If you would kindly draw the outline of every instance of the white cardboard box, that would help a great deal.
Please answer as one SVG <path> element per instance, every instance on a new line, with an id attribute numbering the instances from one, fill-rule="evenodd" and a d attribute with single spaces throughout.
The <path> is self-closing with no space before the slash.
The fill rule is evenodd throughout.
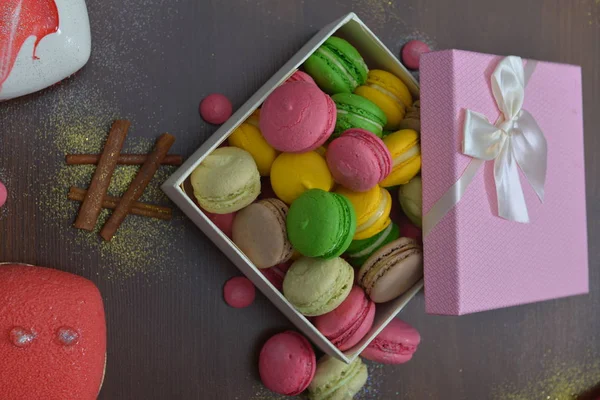
<path id="1" fill-rule="evenodd" d="M 230 118 L 163 184 L 162 189 L 183 211 L 268 298 L 281 311 L 315 344 L 323 351 L 346 362 L 351 362 L 391 320 L 423 288 L 423 279 L 400 297 L 387 303 L 377 304 L 375 320 L 371 331 L 353 348 L 345 352 L 340 351 L 309 322 L 307 318 L 298 312 L 237 247 L 234 243 L 209 220 L 183 189 L 184 183 L 194 169 L 261 105 L 270 93 L 296 71 L 313 52 L 328 38 L 334 35 L 344 38 L 356 47 L 365 60 L 370 69 L 383 69 L 396 75 L 406 83 L 413 95 L 418 98 L 419 87 L 417 82 L 398 60 L 360 19 L 353 12 L 326 26 L 310 40 Z"/>

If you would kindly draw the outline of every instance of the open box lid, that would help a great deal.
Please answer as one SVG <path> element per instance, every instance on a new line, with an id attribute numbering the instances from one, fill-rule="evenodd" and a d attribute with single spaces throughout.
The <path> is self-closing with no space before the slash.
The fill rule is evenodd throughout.
<path id="1" fill-rule="evenodd" d="M 581 70 L 578 66 L 525 60 L 525 83 L 523 109 L 531 113 L 547 142 L 547 167 L 542 203 L 524 173 L 530 167 L 521 165 L 517 169 L 530 223 L 510 221 L 499 216 L 494 169 L 495 161 L 478 162 L 463 153 L 463 128 L 467 109 L 479 113 L 493 125 L 501 115 L 492 90 L 491 75 L 504 57 L 456 50 L 425 53 L 420 60 L 422 174 L 423 184 L 424 252 L 426 312 L 435 314 L 458 315 L 585 293 L 589 291 L 584 165 Z M 454 206 L 455 193 L 465 187 L 459 202 Z M 519 151 L 513 139 L 509 155 Z M 504 166 L 511 157 L 501 158 Z M 472 131 L 473 135 L 481 134 L 481 130 Z"/>

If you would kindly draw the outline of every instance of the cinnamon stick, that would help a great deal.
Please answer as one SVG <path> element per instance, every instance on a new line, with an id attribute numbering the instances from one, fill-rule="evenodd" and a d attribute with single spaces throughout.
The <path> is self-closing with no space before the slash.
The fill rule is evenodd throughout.
<path id="1" fill-rule="evenodd" d="M 68 154 L 65 159 L 67 165 L 75 165 L 98 164 L 101 155 L 91 154 Z M 147 154 L 122 154 L 118 156 L 117 164 L 122 165 L 142 165 L 145 161 L 147 157 Z M 169 165 L 178 166 L 183 163 L 183 157 L 180 155 L 176 155 L 168 154 L 161 163 L 163 165 Z"/>
<path id="2" fill-rule="evenodd" d="M 159 167 L 175 140 L 174 136 L 166 133 L 159 137 L 152 152 L 150 153 L 114 211 L 99 233 L 106 241 L 110 241 L 123 221 L 130 212 L 134 202 L 140 198 L 147 186 L 154 176 Z"/>
<path id="3" fill-rule="evenodd" d="M 78 229 L 93 230 L 97 222 L 98 217 L 101 211 L 103 199 L 106 194 L 122 148 L 128 130 L 130 126 L 130 122 L 126 120 L 116 120 L 113 124 L 110 131 L 105 145 L 86 195 L 80 209 L 74 225 Z"/>
<path id="4" fill-rule="evenodd" d="M 131 210 L 131 214 L 165 220 L 170 220 L 172 217 L 172 212 L 171 208 L 140 202 L 134 202 Z M 75 187 L 71 187 L 67 197 L 71 200 L 80 202 L 84 200 L 87 190 Z M 106 195 L 103 200 L 102 207 L 108 209 L 115 209 L 122 198 Z"/>

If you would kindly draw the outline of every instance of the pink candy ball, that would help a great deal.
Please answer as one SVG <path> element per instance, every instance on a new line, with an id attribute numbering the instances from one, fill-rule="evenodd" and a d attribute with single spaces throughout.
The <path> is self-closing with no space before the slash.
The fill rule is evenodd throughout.
<path id="1" fill-rule="evenodd" d="M 7 190 L 5 186 L 1 181 L 0 183 L 0 207 L 1 207 L 6 203 L 7 197 Z"/>
<path id="2" fill-rule="evenodd" d="M 201 117 L 206 121 L 212 124 L 223 124 L 232 114 L 232 104 L 228 98 L 221 94 L 211 94 L 201 101 L 199 109 Z"/>
<path id="3" fill-rule="evenodd" d="M 401 54 L 402 61 L 407 68 L 415 70 L 419 70 L 420 60 L 421 53 L 425 53 L 431 51 L 427 44 L 421 41 L 417 40 L 411 40 L 403 46 Z"/>
<path id="4" fill-rule="evenodd" d="M 251 281 L 244 277 L 235 277 L 226 282 L 224 289 L 224 298 L 227 304 L 235 308 L 244 308 L 250 306 L 253 302 L 255 298 L 255 287 Z"/>

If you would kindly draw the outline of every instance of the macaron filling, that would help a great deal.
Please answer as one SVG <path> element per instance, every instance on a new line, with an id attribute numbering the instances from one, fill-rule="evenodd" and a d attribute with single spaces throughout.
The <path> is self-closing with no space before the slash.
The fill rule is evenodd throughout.
<path id="1" fill-rule="evenodd" d="M 358 356 L 345 370 L 342 370 L 340 375 L 333 378 L 330 382 L 323 386 L 316 388 L 316 390 L 311 391 L 311 398 L 315 399 L 326 400 L 334 397 L 336 392 L 342 389 L 358 375 L 362 368 L 366 368 Z"/>
<path id="2" fill-rule="evenodd" d="M 383 125 L 376 120 L 374 116 L 370 119 L 371 114 L 366 114 L 370 116 L 368 117 L 363 116 L 355 111 L 345 110 L 338 108 L 337 110 L 337 114 L 340 115 L 344 115 L 351 114 L 353 117 L 373 125 L 377 128 L 378 132 L 383 130 Z"/>
<path id="3" fill-rule="evenodd" d="M 356 53 L 356 57 L 353 59 L 350 58 L 330 40 L 328 40 L 319 48 L 328 50 L 333 56 L 338 58 L 341 62 L 340 65 L 343 65 L 343 70 L 350 75 L 352 79 L 350 81 L 353 85 L 353 89 L 360 84 L 361 84 L 367 79 L 368 67 L 358 52 L 350 46 L 352 51 Z"/>
<path id="4" fill-rule="evenodd" d="M 214 204 L 219 204 L 219 209 L 227 209 L 234 205 L 239 203 L 242 200 L 247 197 L 249 201 L 248 204 L 250 204 L 257 196 L 260 192 L 260 181 L 256 181 L 258 182 L 258 187 L 256 182 L 252 182 L 248 183 L 244 186 L 236 191 L 224 197 L 216 196 L 204 196 L 200 194 L 196 196 L 201 198 L 203 203 L 204 201 Z M 207 210 L 211 212 L 216 212 L 212 208 L 212 206 L 210 210 L 205 206 L 204 206 Z"/>
<path id="5" fill-rule="evenodd" d="M 366 84 L 368 86 L 391 98 L 397 103 L 398 103 L 403 106 L 404 106 L 404 104 L 400 98 L 390 91 L 376 84 L 370 83 Z"/>
<path id="6" fill-rule="evenodd" d="M 325 57 L 328 61 L 334 65 L 350 84 L 354 87 L 358 86 L 358 82 L 355 78 L 346 67 L 347 66 L 339 62 L 336 56 L 343 59 L 345 57 L 339 52 L 335 51 L 335 48 L 326 44 L 325 44 L 317 50 L 317 53 Z"/>
<path id="7" fill-rule="evenodd" d="M 376 212 L 366 221 L 360 225 L 358 225 L 356 229 L 356 233 L 360 233 L 368 229 L 380 219 L 384 215 L 385 211 L 388 207 L 390 199 L 390 196 L 388 196 L 383 193 L 382 199 L 379 203 Z M 384 191 L 385 189 L 381 188 L 380 190 Z"/>
<path id="8" fill-rule="evenodd" d="M 416 352 L 417 346 L 408 344 L 379 340 L 376 338 L 370 343 L 368 347 L 373 348 L 379 351 L 386 353 L 396 354 L 403 355 L 411 355 Z"/>
<path id="9" fill-rule="evenodd" d="M 367 255 L 373 252 L 381 246 L 385 241 L 393 228 L 393 224 L 389 224 L 378 236 L 376 240 L 372 244 L 361 251 L 356 253 L 348 254 L 349 257 L 354 258 L 359 258 Z"/>
<path id="10" fill-rule="evenodd" d="M 396 167 L 406 162 L 419 155 L 420 155 L 420 146 L 417 144 L 415 144 L 406 151 L 402 153 L 396 157 L 393 158 L 393 167 Z"/>

